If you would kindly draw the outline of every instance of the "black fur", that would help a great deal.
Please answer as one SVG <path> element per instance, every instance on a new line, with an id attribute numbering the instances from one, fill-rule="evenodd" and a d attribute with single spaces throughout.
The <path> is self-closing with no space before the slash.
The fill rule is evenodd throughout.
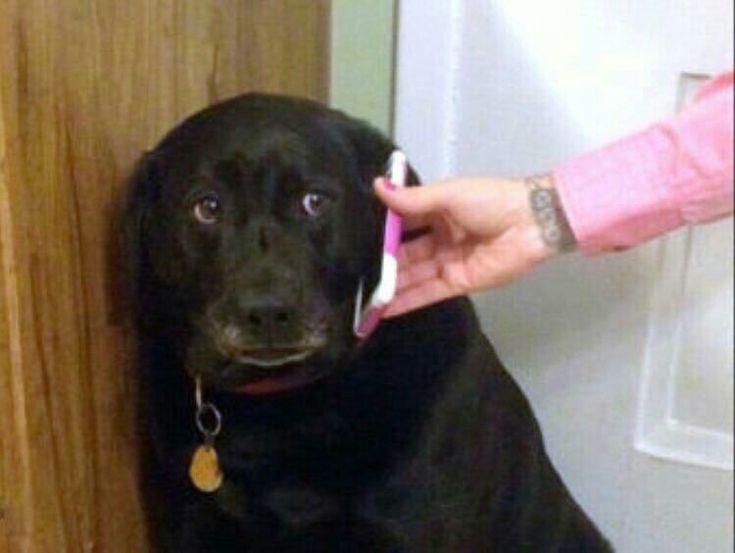
<path id="1" fill-rule="evenodd" d="M 249 553 L 362 553 L 593 552 L 611 549 L 572 498 L 548 460 L 532 410 L 482 334 L 468 299 L 451 300 L 381 324 L 377 332 L 362 346 L 351 337 L 351 317 L 358 280 L 374 285 L 380 250 L 381 207 L 371 194 L 370 182 L 381 170 L 394 145 L 368 126 L 312 102 L 273 96 L 247 95 L 209 108 L 185 121 L 142 159 L 132 181 L 125 221 L 140 347 L 148 451 L 143 484 L 157 551 L 172 553 L 228 552 Z M 206 396 L 223 414 L 223 430 L 216 442 L 226 479 L 222 488 L 211 496 L 195 490 L 187 475 L 191 455 L 201 440 L 194 425 L 194 374 L 202 376 Z M 308 342 L 319 344 L 312 356 L 287 368 L 257 368 L 239 360 L 244 353 L 291 349 Z M 237 393 L 243 386 L 294 367 L 315 380 L 286 392 L 260 396 Z M 218 223 L 204 226 L 191 215 L 198 196 L 214 191 L 221 200 Z M 324 191 L 329 199 L 325 213 L 313 218 L 300 211 L 303 194 L 315 188 Z M 224 338 L 224 327 L 237 332 Z"/>

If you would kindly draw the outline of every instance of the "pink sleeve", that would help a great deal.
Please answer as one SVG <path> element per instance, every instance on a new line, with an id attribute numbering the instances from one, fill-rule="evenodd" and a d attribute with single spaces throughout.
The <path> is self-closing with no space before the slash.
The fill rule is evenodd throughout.
<path id="1" fill-rule="evenodd" d="M 733 213 L 733 72 L 728 72 L 708 81 L 698 92 L 693 102 L 676 116 L 610 145 L 562 164 L 552 171 L 564 209 L 581 250 L 587 253 L 598 253 L 628 248 L 683 225 L 707 222 Z"/>

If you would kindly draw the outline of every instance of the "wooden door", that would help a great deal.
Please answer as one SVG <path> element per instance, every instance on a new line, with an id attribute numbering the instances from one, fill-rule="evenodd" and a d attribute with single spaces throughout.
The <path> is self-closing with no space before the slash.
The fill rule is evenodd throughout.
<path id="1" fill-rule="evenodd" d="M 325 99 L 327 87 L 329 1 L 323 0 L 1 0 L 0 15 L 0 553 L 86 552 L 126 553 L 146 551 L 145 530 L 138 497 L 134 386 L 131 379 L 133 355 L 129 328 L 120 309 L 117 277 L 119 272 L 110 230 L 118 208 L 120 188 L 135 158 L 183 116 L 217 100 L 252 89 L 275 91 Z"/>

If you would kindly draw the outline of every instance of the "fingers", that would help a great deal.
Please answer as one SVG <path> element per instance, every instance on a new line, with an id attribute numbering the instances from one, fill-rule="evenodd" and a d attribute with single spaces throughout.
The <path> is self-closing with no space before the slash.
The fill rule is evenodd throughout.
<path id="1" fill-rule="evenodd" d="M 374 189 L 377 195 L 386 206 L 403 216 L 413 218 L 424 216 L 440 209 L 444 206 L 448 191 L 447 187 L 441 184 L 421 187 L 395 188 L 390 188 L 385 179 L 377 179 L 374 183 Z"/>
<path id="2" fill-rule="evenodd" d="M 438 279 L 427 280 L 422 283 L 399 292 L 389 306 L 384 315 L 387 318 L 395 317 L 440 301 L 459 295 L 459 292 L 453 289 L 446 283 Z"/>
<path id="3" fill-rule="evenodd" d="M 399 214 L 403 220 L 404 231 L 412 231 L 424 228 L 430 227 L 432 218 L 430 214 L 419 214 L 417 213 L 411 214 L 404 212 L 400 212 L 393 206 L 391 197 L 388 201 L 392 203 L 388 203 L 381 194 L 386 194 L 391 195 L 395 190 L 387 187 L 385 179 L 380 178 L 375 181 L 374 186 L 376 194 L 379 198 L 386 206 Z"/>
<path id="4" fill-rule="evenodd" d="M 439 277 L 441 265 L 437 251 L 437 245 L 434 236 L 428 235 L 420 238 L 412 242 L 402 245 L 398 253 L 398 263 L 399 269 L 397 286 L 398 290 L 412 286 L 427 279 Z"/>
<path id="5" fill-rule="evenodd" d="M 442 280 L 442 262 L 437 251 L 438 245 L 434 235 L 426 235 L 402 246 L 398 253 L 399 270 L 397 286 L 398 290 L 384 317 L 393 317 L 425 306 L 458 294 L 458 291 L 452 291 L 448 283 Z"/>
<path id="6" fill-rule="evenodd" d="M 437 246 L 435 238 L 431 233 L 409 242 L 401 244 L 398 254 L 398 259 L 400 267 L 409 266 L 413 263 L 419 262 L 429 258 L 433 258 L 436 252 Z"/>
<path id="7" fill-rule="evenodd" d="M 403 268 L 399 272 L 397 282 L 397 290 L 400 291 L 416 285 L 430 279 L 440 278 L 441 273 L 441 265 L 437 260 L 429 259 Z"/>
<path id="8" fill-rule="evenodd" d="M 378 179 L 373 183 L 376 194 L 385 205 L 403 217 L 407 228 L 415 228 L 425 226 L 434 226 L 434 232 L 402 245 L 399 251 L 399 272 L 398 293 L 386 311 L 384 317 L 394 317 L 459 294 L 450 284 L 440 278 L 442 271 L 441 262 L 437 253 L 437 229 L 434 225 L 437 213 L 446 208 L 451 190 L 441 183 L 425 187 L 416 187 L 397 189 L 387 187 L 385 179 Z"/>

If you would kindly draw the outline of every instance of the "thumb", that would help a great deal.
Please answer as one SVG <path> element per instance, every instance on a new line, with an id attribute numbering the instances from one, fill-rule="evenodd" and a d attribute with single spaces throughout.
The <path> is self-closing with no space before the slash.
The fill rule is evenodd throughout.
<path id="1" fill-rule="evenodd" d="M 441 184 L 426 186 L 399 188 L 392 188 L 384 178 L 374 180 L 374 190 L 379 199 L 389 208 L 402 216 L 421 216 L 441 209 L 444 205 L 447 198 L 447 188 Z"/>

